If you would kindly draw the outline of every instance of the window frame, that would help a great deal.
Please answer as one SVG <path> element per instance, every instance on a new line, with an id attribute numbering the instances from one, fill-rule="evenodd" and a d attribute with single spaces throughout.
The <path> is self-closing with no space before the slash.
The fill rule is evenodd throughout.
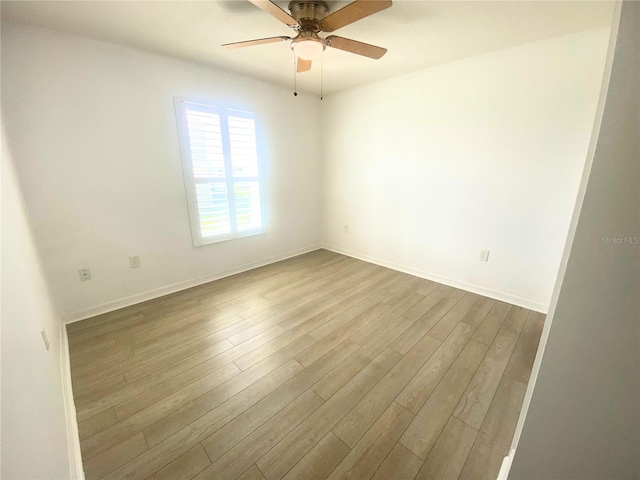
<path id="1" fill-rule="evenodd" d="M 182 97 L 174 97 L 174 102 L 182 168 L 192 241 L 195 247 L 263 234 L 266 230 L 265 219 L 264 181 L 257 119 L 254 113 L 202 100 Z M 217 114 L 220 118 L 222 145 L 225 169 L 225 177 L 208 177 L 204 179 L 195 178 L 192 161 L 191 148 L 186 111 L 187 104 L 194 106 L 204 112 Z M 226 185 L 229 219 L 231 232 L 212 236 L 202 236 L 196 188 L 197 183 L 222 183 Z M 257 162 L 257 176 L 247 177 L 234 177 L 233 172 L 228 124 L 228 116 L 246 118 L 254 120 Z M 235 191 L 234 187 L 237 182 L 257 182 L 259 191 L 260 213 L 261 227 L 255 229 L 239 232 L 237 228 L 237 214 L 235 203 Z"/>

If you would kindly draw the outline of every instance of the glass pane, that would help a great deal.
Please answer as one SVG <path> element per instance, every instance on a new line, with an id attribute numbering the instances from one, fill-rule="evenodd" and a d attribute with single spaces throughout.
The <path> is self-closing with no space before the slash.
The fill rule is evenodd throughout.
<path id="1" fill-rule="evenodd" d="M 228 120 L 231 160 L 234 177 L 258 177 L 258 163 L 256 142 L 255 123 L 253 119 L 248 118 L 228 116 Z"/>
<path id="2" fill-rule="evenodd" d="M 259 184 L 257 181 L 245 182 L 236 181 L 234 185 L 235 202 L 236 208 L 237 226 L 239 232 L 260 229 L 262 228 L 262 222 Z"/>
<path id="3" fill-rule="evenodd" d="M 212 177 L 225 177 L 225 169 L 222 142 L 222 136 L 220 122 L 220 118 L 219 114 L 201 112 L 187 109 L 186 113 L 193 172 L 195 178 Z"/>
<path id="4" fill-rule="evenodd" d="M 206 237 L 231 233 L 228 203 L 227 188 L 225 183 L 207 183 L 205 184 L 196 184 L 196 192 L 201 233 L 203 237 Z"/>

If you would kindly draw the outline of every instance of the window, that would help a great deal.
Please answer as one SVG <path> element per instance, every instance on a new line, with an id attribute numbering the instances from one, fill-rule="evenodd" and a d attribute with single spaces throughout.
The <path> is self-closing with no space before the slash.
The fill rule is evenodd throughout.
<path id="1" fill-rule="evenodd" d="M 254 114 L 180 99 L 175 99 L 185 181 L 194 245 L 201 245 L 263 232 L 263 216 L 260 174 L 256 136 L 256 126 Z"/>

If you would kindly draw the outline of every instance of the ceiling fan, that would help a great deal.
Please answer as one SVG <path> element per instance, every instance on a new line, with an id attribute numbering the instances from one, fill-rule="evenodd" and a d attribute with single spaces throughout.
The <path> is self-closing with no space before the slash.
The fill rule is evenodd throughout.
<path id="1" fill-rule="evenodd" d="M 297 72 L 305 72 L 311 69 L 313 59 L 317 58 L 327 46 L 374 59 L 380 59 L 388 50 L 380 47 L 338 36 L 332 35 L 323 38 L 319 36 L 319 32 L 331 32 L 392 6 L 392 0 L 356 0 L 342 8 L 328 15 L 329 7 L 323 0 L 293 0 L 288 4 L 289 14 L 270 0 L 248 0 L 252 3 L 296 31 L 296 37 L 280 36 L 224 44 L 223 47 L 231 49 L 280 42 L 289 42 L 297 58 Z"/>

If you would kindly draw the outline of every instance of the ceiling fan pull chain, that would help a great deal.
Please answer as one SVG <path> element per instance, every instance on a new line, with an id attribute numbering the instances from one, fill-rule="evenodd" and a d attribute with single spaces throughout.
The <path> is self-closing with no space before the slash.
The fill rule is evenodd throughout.
<path id="1" fill-rule="evenodd" d="M 297 58 L 295 54 L 293 56 L 293 63 L 294 83 L 294 96 L 297 96 Z"/>
<path id="2" fill-rule="evenodd" d="M 320 73 L 320 99 L 322 102 L 323 98 L 323 56 L 321 56 L 320 62 L 321 60 Z"/>

